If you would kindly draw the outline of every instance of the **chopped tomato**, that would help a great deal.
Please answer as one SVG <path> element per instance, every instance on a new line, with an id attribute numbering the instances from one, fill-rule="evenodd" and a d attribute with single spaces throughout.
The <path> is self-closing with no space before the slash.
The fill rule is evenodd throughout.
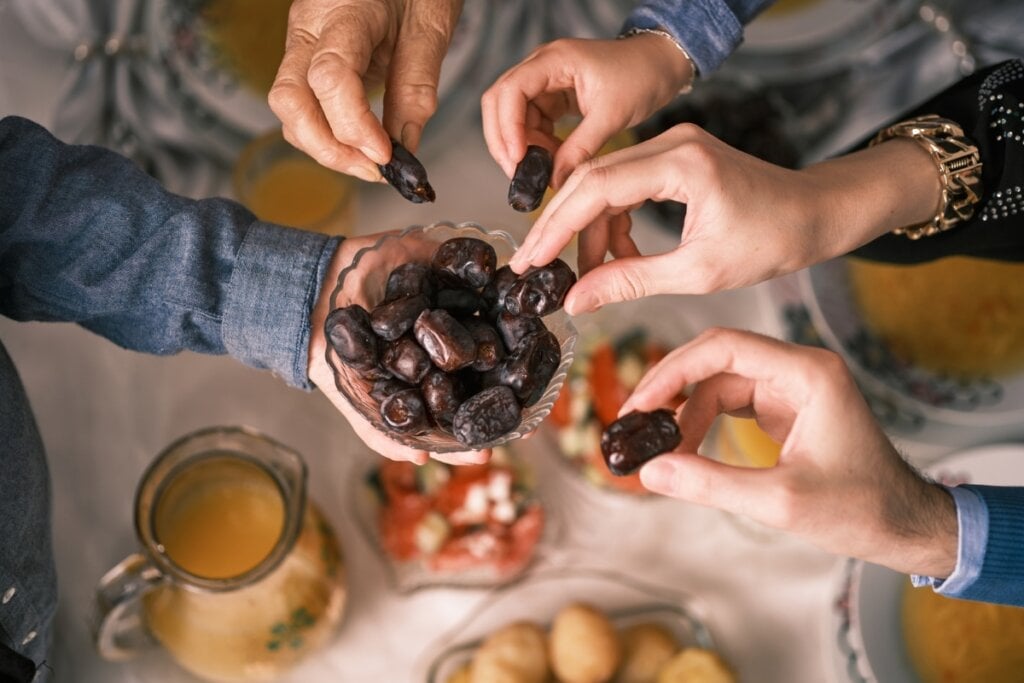
<path id="1" fill-rule="evenodd" d="M 379 469 L 381 486 L 387 500 L 393 500 L 411 492 L 416 492 L 416 465 L 406 461 L 394 461 L 385 459 L 381 464 Z"/>
<path id="2" fill-rule="evenodd" d="M 607 426 L 616 420 L 620 409 L 628 397 L 627 390 L 618 382 L 616 359 L 614 348 L 609 344 L 605 343 L 596 348 L 590 358 L 589 383 L 592 389 L 592 398 L 596 415 L 602 426 Z"/>
<path id="3" fill-rule="evenodd" d="M 541 505 L 537 504 L 529 507 L 523 512 L 522 516 L 513 523 L 506 552 L 499 562 L 498 569 L 502 573 L 515 571 L 528 563 L 533 554 L 534 548 L 540 539 L 544 525 L 544 513 Z"/>
<path id="4" fill-rule="evenodd" d="M 567 427 L 571 422 L 571 414 L 570 410 L 571 400 L 571 391 L 567 382 L 563 386 L 552 408 L 548 418 L 552 424 L 559 428 Z"/>
<path id="5" fill-rule="evenodd" d="M 497 469 L 493 466 L 485 464 L 483 465 L 468 465 L 451 468 L 451 478 L 436 492 L 435 504 L 436 510 L 447 518 L 464 504 L 469 489 L 475 484 L 486 484 L 490 472 Z"/>
<path id="6" fill-rule="evenodd" d="M 420 554 L 416 541 L 416 532 L 417 526 L 430 509 L 431 505 L 427 497 L 414 493 L 405 493 L 397 499 L 392 499 L 390 505 L 380 509 L 379 524 L 382 544 L 388 554 L 399 560 L 413 560 Z"/>

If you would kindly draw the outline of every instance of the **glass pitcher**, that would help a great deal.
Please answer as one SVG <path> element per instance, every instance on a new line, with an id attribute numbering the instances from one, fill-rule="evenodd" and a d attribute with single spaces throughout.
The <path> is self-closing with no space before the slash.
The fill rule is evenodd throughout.
<path id="1" fill-rule="evenodd" d="M 340 621 L 345 603 L 345 571 L 337 537 L 315 505 L 306 499 L 306 467 L 299 454 L 265 436 L 244 428 L 210 428 L 186 436 L 166 448 L 145 471 L 135 494 L 135 528 L 143 552 L 132 554 L 101 578 L 97 591 L 96 645 L 102 657 L 113 660 L 125 659 L 158 642 L 185 668 L 210 682 L 263 681 L 276 677 L 326 641 Z"/>

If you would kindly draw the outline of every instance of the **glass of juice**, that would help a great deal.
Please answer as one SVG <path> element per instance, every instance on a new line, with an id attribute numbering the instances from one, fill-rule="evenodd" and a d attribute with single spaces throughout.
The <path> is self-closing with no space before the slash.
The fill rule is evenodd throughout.
<path id="1" fill-rule="evenodd" d="M 279 131 L 273 131 L 251 141 L 242 151 L 234 167 L 232 180 L 236 199 L 252 211 L 260 220 L 332 235 L 349 235 L 353 231 L 356 208 L 356 180 L 325 167 L 289 144 Z"/>
<path id="2" fill-rule="evenodd" d="M 182 666 L 203 679 L 214 681 L 267 681 L 278 676 L 328 639 L 341 619 L 345 602 L 345 572 L 337 537 L 319 510 L 306 497 L 306 467 L 298 453 L 250 429 L 216 427 L 185 436 L 160 453 L 144 474 L 135 494 L 135 527 L 141 550 L 119 563 L 101 579 L 97 591 L 96 646 L 103 657 L 114 660 L 129 658 L 152 645 L 161 644 Z"/>

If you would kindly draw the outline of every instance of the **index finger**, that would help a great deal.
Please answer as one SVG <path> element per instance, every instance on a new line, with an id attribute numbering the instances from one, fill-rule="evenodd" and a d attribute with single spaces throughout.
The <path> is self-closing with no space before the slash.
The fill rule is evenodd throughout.
<path id="1" fill-rule="evenodd" d="M 380 173 L 376 166 L 359 151 L 340 143 L 334 138 L 320 106 L 306 79 L 314 48 L 310 38 L 301 33 L 289 38 L 288 47 L 268 96 L 268 101 L 272 110 L 282 123 L 282 129 L 285 139 L 326 167 L 345 173 L 351 174 L 372 182 L 380 179 Z"/>
<path id="2" fill-rule="evenodd" d="M 526 153 L 527 141 L 527 112 L 529 103 L 543 94 L 573 88 L 572 74 L 561 60 L 553 60 L 546 51 L 535 55 L 506 72 L 485 93 L 482 99 L 483 123 L 485 139 L 492 154 L 503 169 L 513 169 Z"/>
<path id="3" fill-rule="evenodd" d="M 718 328 L 713 328 L 672 352 L 650 369 L 624 404 L 623 411 L 638 410 L 652 410 L 665 403 L 683 387 L 702 381 L 719 374 L 730 374 L 773 386 L 785 379 L 786 391 L 781 392 L 781 399 L 792 406 L 805 403 L 810 383 L 807 379 L 807 359 L 801 347 L 750 332 Z"/>
<path id="4" fill-rule="evenodd" d="M 390 141 L 383 127 L 371 110 L 362 79 L 369 69 L 372 55 L 377 46 L 386 39 L 386 22 L 374 17 L 363 16 L 356 7 L 343 7 L 331 14 L 331 22 L 321 32 L 310 61 L 307 77 L 309 85 L 319 101 L 320 106 L 336 140 L 359 150 L 375 163 L 386 164 L 391 155 Z"/>

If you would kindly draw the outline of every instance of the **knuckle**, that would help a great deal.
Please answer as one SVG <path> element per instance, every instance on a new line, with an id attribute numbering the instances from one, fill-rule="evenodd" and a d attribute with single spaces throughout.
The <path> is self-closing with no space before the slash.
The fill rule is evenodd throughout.
<path id="1" fill-rule="evenodd" d="M 296 82 L 278 79 L 273 85 L 268 94 L 268 104 L 273 112 L 281 118 L 286 118 L 302 112 L 303 108 L 302 88 Z"/>
<path id="2" fill-rule="evenodd" d="M 438 104 L 437 88 L 431 83 L 425 82 L 408 82 L 397 86 L 389 96 L 389 101 L 395 104 L 401 104 L 404 108 L 418 112 L 425 118 L 429 117 L 436 111 Z"/>
<path id="3" fill-rule="evenodd" d="M 635 300 L 645 297 L 648 289 L 647 284 L 641 274 L 630 268 L 624 268 L 620 272 L 615 284 L 616 292 L 620 300 Z"/>
<path id="4" fill-rule="evenodd" d="M 833 351 L 825 349 L 812 349 L 815 368 L 813 379 L 820 385 L 834 385 L 838 382 L 842 387 L 853 381 L 845 362 L 839 354 Z"/>
<path id="5" fill-rule="evenodd" d="M 315 93 L 327 93 L 337 85 L 338 65 L 338 56 L 330 52 L 321 52 L 313 57 L 307 72 L 307 81 Z"/>

